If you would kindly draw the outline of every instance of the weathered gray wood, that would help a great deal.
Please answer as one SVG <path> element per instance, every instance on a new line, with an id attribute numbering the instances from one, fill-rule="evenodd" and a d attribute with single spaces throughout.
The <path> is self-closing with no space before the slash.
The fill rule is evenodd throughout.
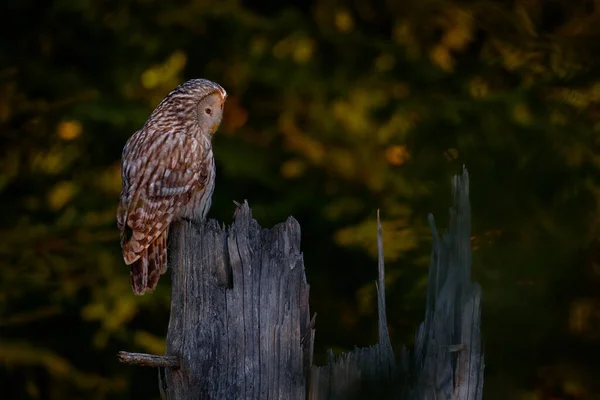
<path id="1" fill-rule="evenodd" d="M 169 367 L 178 368 L 180 362 L 178 357 L 168 356 L 164 356 L 152 355 L 141 353 L 134 353 L 121 351 L 118 353 L 119 361 L 126 364 L 143 366 L 150 367 Z"/>
<path id="2" fill-rule="evenodd" d="M 379 278 L 377 283 L 379 327 L 379 344 L 366 348 L 359 348 L 343 354 L 337 360 L 330 351 L 328 365 L 320 367 L 313 366 L 309 396 L 310 400 L 363 398 L 367 393 L 371 397 L 418 400 L 440 399 L 477 400 L 482 399 L 484 361 L 481 347 L 480 326 L 481 308 L 480 303 L 481 291 L 479 286 L 470 282 L 471 266 L 469 182 L 467 172 L 464 168 L 462 176 L 456 176 L 453 181 L 454 206 L 450 210 L 450 227 L 443 240 L 439 238 L 432 214 L 429 218 L 434 240 L 429 274 L 425 320 L 419 327 L 412 352 L 402 347 L 399 366 L 395 364 L 392 349 L 387 331 L 383 261 L 383 248 L 378 214 Z"/>
<path id="3" fill-rule="evenodd" d="M 468 174 L 466 170 L 453 181 L 454 206 L 450 210 L 450 227 L 443 239 L 439 238 L 433 217 L 429 216 L 433 237 L 433 247 L 430 266 L 425 317 L 417 332 L 413 350 L 400 349 L 400 361 L 396 363 L 387 328 L 382 235 L 378 212 L 379 277 L 376 283 L 379 324 L 379 344 L 342 354 L 336 359 L 329 350 L 327 366 L 312 366 L 315 320 L 309 318 L 309 286 L 306 281 L 300 245 L 300 227 L 292 217 L 270 230 L 262 229 L 252 217 L 247 203 L 238 206 L 232 227 L 225 229 L 212 220 L 199 227 L 186 223 L 176 224 L 171 231 L 172 299 L 166 356 L 121 353 L 121 361 L 146 365 L 167 366 L 159 369 L 160 395 L 171 400 L 192 399 L 304 399 L 306 395 L 312 400 L 349 399 L 372 397 L 417 400 L 441 399 L 478 400 L 482 398 L 484 361 L 480 338 L 481 292 L 479 285 L 471 283 L 470 214 Z"/>
<path id="4" fill-rule="evenodd" d="M 171 231 L 172 298 L 170 319 L 167 338 L 167 355 L 179 357 L 181 365 L 178 369 L 167 368 L 160 376 L 161 391 L 168 400 L 229 399 L 304 399 L 306 389 L 305 371 L 310 363 L 314 336 L 310 323 L 308 302 L 309 288 L 305 278 L 303 259 L 300 249 L 300 226 L 293 217 L 269 230 L 262 229 L 252 217 L 248 203 L 243 203 L 236 212 L 233 225 L 227 230 L 211 220 L 199 227 L 184 222 L 174 226 Z"/>
<path id="5" fill-rule="evenodd" d="M 378 280 L 376 284 L 377 291 L 379 324 L 378 323 L 379 344 L 365 348 L 358 348 L 351 352 L 344 353 L 336 360 L 330 349 L 328 353 L 328 364 L 324 366 L 313 366 L 311 373 L 311 385 L 309 393 L 309 400 L 342 399 L 361 398 L 368 394 L 372 395 L 396 393 L 396 368 L 393 351 L 387 327 L 385 296 L 383 247 L 382 230 L 378 211 L 377 215 L 378 229 L 377 233 L 379 254 L 378 263 Z"/>
<path id="6" fill-rule="evenodd" d="M 432 214 L 429 218 L 434 240 L 429 273 L 425 319 L 417 331 L 413 352 L 403 359 L 403 369 L 410 377 L 407 383 L 406 398 L 415 400 L 442 399 L 477 400 L 482 398 L 484 362 L 480 333 L 481 317 L 481 290 L 478 284 L 471 283 L 471 225 L 468 172 L 465 168 L 461 176 L 455 176 L 453 182 L 454 205 L 450 210 L 450 226 L 447 234 L 440 240 Z"/>

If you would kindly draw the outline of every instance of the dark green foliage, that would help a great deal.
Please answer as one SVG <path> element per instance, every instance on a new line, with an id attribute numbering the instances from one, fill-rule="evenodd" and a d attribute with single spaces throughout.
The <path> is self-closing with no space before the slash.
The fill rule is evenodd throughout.
<path id="1" fill-rule="evenodd" d="M 600 345 L 599 327 L 600 127 L 600 10 L 593 2 L 539 1 L 493 2 L 489 1 L 315 2 L 296 4 L 198 0 L 174 2 L 151 0 L 130 1 L 68 0 L 49 2 L 8 0 L 0 8 L 0 199 L 3 211 L 0 223 L 0 386 L 9 398 L 156 398 L 156 372 L 120 366 L 115 355 L 118 349 L 162 353 L 168 317 L 169 279 L 162 280 L 155 295 L 135 298 L 129 287 L 128 268 L 122 263 L 114 214 L 120 188 L 119 161 L 122 146 L 167 92 L 184 80 L 201 76 L 221 83 L 230 93 L 224 122 L 214 141 L 218 175 L 211 216 L 230 223 L 235 201 L 248 200 L 260 225 L 269 226 L 293 215 L 301 223 L 312 310 L 317 312 L 316 360 L 323 361 L 327 346 L 337 351 L 375 342 L 375 209 L 382 210 L 387 267 L 388 319 L 393 343 L 408 343 L 423 313 L 430 242 L 426 214 L 445 216 L 451 177 L 466 163 L 471 173 L 473 217 L 473 278 L 482 284 L 486 362 L 485 399 L 537 398 L 568 393 L 583 398 L 599 392 L 597 363 L 590 351 Z"/>

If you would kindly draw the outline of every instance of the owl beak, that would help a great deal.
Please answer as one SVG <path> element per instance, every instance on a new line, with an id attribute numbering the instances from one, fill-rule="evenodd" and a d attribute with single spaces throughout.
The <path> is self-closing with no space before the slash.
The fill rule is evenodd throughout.
<path id="1" fill-rule="evenodd" d="M 210 135 L 213 135 L 217 130 L 220 124 L 221 123 L 217 123 L 213 125 L 210 129 Z"/>
<path id="2" fill-rule="evenodd" d="M 223 109 L 227 97 L 227 93 L 226 92 L 223 88 L 219 88 L 219 92 L 221 95 L 221 109 Z M 211 127 L 210 132 L 211 135 L 215 133 L 219 127 L 221 121 L 220 121 L 216 123 Z"/>

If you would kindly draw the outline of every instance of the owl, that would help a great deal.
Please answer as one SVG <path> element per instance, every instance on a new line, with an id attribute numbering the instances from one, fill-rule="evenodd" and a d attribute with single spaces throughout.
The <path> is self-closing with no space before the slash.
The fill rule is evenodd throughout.
<path id="1" fill-rule="evenodd" d="M 218 84 L 204 79 L 193 79 L 182 84 L 169 93 L 156 108 L 141 129 L 133 134 L 124 146 L 121 164 L 122 190 L 117 211 L 117 226 L 120 231 L 122 252 L 125 263 L 130 266 L 131 283 L 134 294 L 141 295 L 153 290 L 167 267 L 167 238 L 169 225 L 176 219 L 187 219 L 199 222 L 204 219 L 210 207 L 215 180 L 215 166 L 211 142 L 212 135 L 216 132 L 222 119 L 224 105 L 227 95 L 225 90 Z"/>

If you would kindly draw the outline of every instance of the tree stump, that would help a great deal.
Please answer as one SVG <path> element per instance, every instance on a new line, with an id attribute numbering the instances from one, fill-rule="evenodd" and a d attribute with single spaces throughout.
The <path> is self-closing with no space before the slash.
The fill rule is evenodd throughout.
<path id="1" fill-rule="evenodd" d="M 480 338 L 481 292 L 479 285 L 471 283 L 469 180 L 466 169 L 453 180 L 454 206 L 450 209 L 451 218 L 448 233 L 440 240 L 432 215 L 429 219 L 434 239 L 429 274 L 425 319 L 418 329 L 413 350 L 401 348 L 399 361 L 395 358 L 387 328 L 382 231 L 378 212 L 379 276 L 376 283 L 378 300 L 379 344 L 345 353 L 336 358 L 330 350 L 328 365 L 312 366 L 315 319 L 310 320 L 309 293 L 300 246 L 300 226 L 293 217 L 271 229 L 262 229 L 252 217 L 248 204 L 239 205 L 231 227 L 226 228 L 211 220 L 199 227 L 183 221 L 171 227 L 172 303 L 165 356 L 120 352 L 121 362 L 159 367 L 159 385 L 162 397 L 170 400 L 227 399 L 299 399 L 322 400 L 372 397 L 415 400 L 442 399 L 478 400 L 482 398 L 484 364 Z"/>

